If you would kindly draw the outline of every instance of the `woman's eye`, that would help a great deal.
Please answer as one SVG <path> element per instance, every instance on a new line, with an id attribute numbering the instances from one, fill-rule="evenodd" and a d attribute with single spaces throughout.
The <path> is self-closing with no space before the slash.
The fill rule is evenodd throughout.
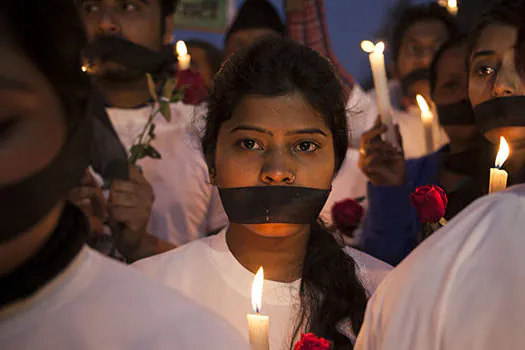
<path id="1" fill-rule="evenodd" d="M 443 87 L 449 90 L 454 90 L 458 88 L 459 84 L 458 82 L 454 81 L 450 81 L 443 84 Z"/>
<path id="2" fill-rule="evenodd" d="M 133 12 L 138 10 L 138 7 L 133 3 L 127 2 L 123 2 L 121 3 L 120 4 L 120 10 L 124 12 Z"/>
<path id="3" fill-rule="evenodd" d="M 297 152 L 305 152 L 309 153 L 317 151 L 319 148 L 319 147 L 316 143 L 309 141 L 304 141 L 295 145 L 294 150 Z"/>
<path id="4" fill-rule="evenodd" d="M 496 73 L 496 69 L 492 67 L 488 66 L 482 66 L 478 68 L 477 67 L 476 74 L 477 75 L 481 77 L 487 77 Z"/>
<path id="5" fill-rule="evenodd" d="M 260 143 L 255 140 L 251 139 L 244 139 L 239 141 L 238 140 L 238 145 L 242 148 L 246 150 L 262 150 L 263 148 L 260 144 Z"/>
<path id="6" fill-rule="evenodd" d="M 97 12 L 100 10 L 100 6 L 98 4 L 86 2 L 82 6 L 82 10 L 84 13 L 88 13 L 88 14 Z"/>

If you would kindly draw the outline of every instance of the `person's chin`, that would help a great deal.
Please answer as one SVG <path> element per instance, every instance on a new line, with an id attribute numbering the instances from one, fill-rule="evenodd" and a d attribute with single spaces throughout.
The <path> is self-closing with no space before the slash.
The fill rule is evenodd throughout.
<path id="1" fill-rule="evenodd" d="M 244 226 L 250 230 L 258 235 L 265 237 L 272 238 L 280 238 L 289 237 L 303 232 L 305 228 L 305 225 L 301 224 L 270 223 L 266 224 L 245 224 Z"/>
<path id="2" fill-rule="evenodd" d="M 518 149 L 525 149 L 525 126 L 514 126 L 510 127 L 499 128 L 492 130 L 484 134 L 485 138 L 495 145 L 499 145 L 500 141 L 500 137 L 503 136 L 510 145 L 511 148 Z"/>
<path id="3" fill-rule="evenodd" d="M 139 75 L 143 75 L 143 73 L 133 70 L 127 68 L 119 64 L 111 62 L 103 63 L 102 64 L 96 65 L 91 68 L 91 73 L 95 76 L 108 81 L 123 82 L 132 80 L 136 79 Z"/>

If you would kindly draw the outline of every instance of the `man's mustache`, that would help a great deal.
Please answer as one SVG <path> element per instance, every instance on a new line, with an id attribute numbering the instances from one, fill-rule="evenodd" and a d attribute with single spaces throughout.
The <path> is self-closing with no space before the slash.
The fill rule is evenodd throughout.
<path id="1" fill-rule="evenodd" d="M 166 67 L 174 64 L 177 60 L 172 47 L 167 46 L 158 52 L 137 44 L 131 42 L 119 36 L 99 36 L 90 42 L 84 50 L 83 55 L 86 60 L 91 61 L 113 62 L 131 69 L 142 71 L 146 73 L 156 73 L 161 71 Z"/>

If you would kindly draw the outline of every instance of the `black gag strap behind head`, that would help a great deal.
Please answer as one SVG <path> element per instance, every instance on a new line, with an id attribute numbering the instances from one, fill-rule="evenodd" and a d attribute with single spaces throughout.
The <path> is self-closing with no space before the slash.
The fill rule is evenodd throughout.
<path id="1" fill-rule="evenodd" d="M 436 105 L 440 125 L 447 126 L 462 126 L 475 125 L 475 119 L 474 112 L 472 108 L 469 100 L 464 100 L 454 104 L 444 105 Z"/>
<path id="2" fill-rule="evenodd" d="M 501 97 L 489 100 L 475 107 L 474 110 L 476 121 L 481 133 L 484 134 L 495 129 L 507 127 L 525 127 L 525 96 L 513 96 L 509 97 Z"/>
<path id="3" fill-rule="evenodd" d="M 430 77 L 430 73 L 429 69 L 419 69 L 414 71 L 413 71 L 401 79 L 401 85 L 402 91 L 404 96 L 407 96 L 408 92 L 409 89 L 412 84 L 418 81 L 428 81 Z"/>
<path id="4" fill-rule="evenodd" d="M 316 220 L 326 201 L 330 193 L 330 190 L 325 190 L 291 186 L 257 186 L 253 187 L 231 188 L 219 188 L 220 197 L 230 222 L 241 224 L 257 224 L 276 223 L 299 224 L 310 224 Z"/>
<path id="5" fill-rule="evenodd" d="M 117 36 L 100 36 L 87 45 L 84 51 L 84 58 L 89 61 L 93 61 L 97 60 L 113 62 L 120 64 L 128 68 L 153 74 L 158 73 L 177 62 L 177 58 L 174 53 L 172 46 L 166 46 L 159 52 L 154 51 L 140 45 L 136 44 Z"/>

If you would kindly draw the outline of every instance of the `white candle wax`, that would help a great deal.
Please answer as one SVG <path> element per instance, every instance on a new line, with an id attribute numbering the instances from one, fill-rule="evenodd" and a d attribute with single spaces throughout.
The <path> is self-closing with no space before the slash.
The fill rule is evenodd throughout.
<path id="1" fill-rule="evenodd" d="M 489 193 L 498 192 L 503 190 L 507 187 L 508 173 L 504 170 L 499 169 L 495 168 L 490 168 L 490 172 Z"/>
<path id="2" fill-rule="evenodd" d="M 362 43 L 362 48 L 369 53 L 369 59 L 372 71 L 377 100 L 378 110 L 383 123 L 387 126 L 388 130 L 386 134 L 386 139 L 393 144 L 397 144 L 397 140 L 393 126 L 393 120 L 392 118 L 393 110 L 391 105 L 388 84 L 388 80 L 386 72 L 384 54 L 384 44 L 380 42 L 368 50 Z"/>
<path id="3" fill-rule="evenodd" d="M 422 96 L 418 94 L 416 98 L 417 103 L 421 111 L 421 118 L 423 126 L 424 132 L 426 152 L 428 154 L 433 153 L 435 145 L 434 140 L 434 116 L 432 112 L 429 107 L 428 103 L 426 101 Z"/>
<path id="4" fill-rule="evenodd" d="M 269 317 L 258 313 L 256 314 L 248 314 L 247 316 L 249 335 L 249 339 L 251 346 L 252 350 L 269 350 L 269 340 L 268 336 L 269 322 Z"/>
<path id="5" fill-rule="evenodd" d="M 190 55 L 186 55 L 184 56 L 178 56 L 178 64 L 179 70 L 186 70 L 190 68 L 191 61 L 191 57 Z"/>

